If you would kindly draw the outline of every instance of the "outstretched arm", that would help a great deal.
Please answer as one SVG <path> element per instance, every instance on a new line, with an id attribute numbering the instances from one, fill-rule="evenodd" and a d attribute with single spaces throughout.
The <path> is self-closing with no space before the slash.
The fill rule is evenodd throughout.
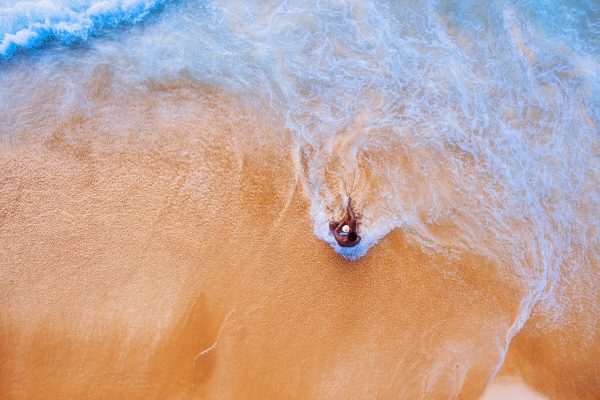
<path id="1" fill-rule="evenodd" d="M 352 232 L 356 230 L 356 219 L 351 206 L 351 197 L 349 197 L 347 209 L 347 218 L 348 224 Z"/>

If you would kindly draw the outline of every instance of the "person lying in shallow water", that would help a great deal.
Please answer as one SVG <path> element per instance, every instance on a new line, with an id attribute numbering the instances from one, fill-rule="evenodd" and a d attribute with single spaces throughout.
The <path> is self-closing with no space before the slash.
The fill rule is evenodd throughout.
<path id="1" fill-rule="evenodd" d="M 343 220 L 340 222 L 333 221 L 328 224 L 339 246 L 344 247 L 354 247 L 361 241 L 361 237 L 356 232 L 356 220 L 351 205 L 351 196 L 348 200 L 347 213 Z"/>

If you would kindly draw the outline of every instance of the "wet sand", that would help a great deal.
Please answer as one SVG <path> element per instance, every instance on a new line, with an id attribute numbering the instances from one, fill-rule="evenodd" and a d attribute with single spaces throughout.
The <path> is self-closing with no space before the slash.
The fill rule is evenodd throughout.
<path id="1" fill-rule="evenodd" d="M 151 102 L 133 99 L 126 109 L 112 108 L 100 117 L 74 113 L 49 128 L 19 133 L 0 143 L 0 279 L 1 283 L 0 392 L 7 399 L 165 399 L 249 399 L 448 398 L 475 399 L 481 396 L 506 351 L 506 335 L 518 314 L 525 286 L 484 258 L 466 252 L 447 258 L 408 240 L 400 230 L 395 230 L 360 260 L 352 262 L 341 257 L 314 236 L 303 191 L 295 172 L 284 129 L 214 89 L 191 104 L 211 105 L 200 112 L 182 111 L 179 118 L 167 118 Z M 179 110 L 188 102 L 188 94 L 174 82 L 151 93 Z M 514 363 L 535 369 L 537 359 L 526 352 L 516 354 Z M 110 118 L 120 121 L 136 121 L 122 130 L 106 130 Z M 577 381 L 559 399 L 577 393 L 592 398 Z M 554 345 L 552 340 L 536 343 L 541 353 Z"/>

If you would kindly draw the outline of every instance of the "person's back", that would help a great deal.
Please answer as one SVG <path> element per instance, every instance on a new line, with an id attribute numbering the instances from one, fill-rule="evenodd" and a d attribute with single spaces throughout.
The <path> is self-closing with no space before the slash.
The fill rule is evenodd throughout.
<path id="1" fill-rule="evenodd" d="M 344 247 L 353 247 L 359 244 L 361 238 L 356 231 L 356 220 L 351 205 L 351 199 L 349 197 L 346 217 L 340 222 L 330 222 L 329 226 L 339 246 Z"/>

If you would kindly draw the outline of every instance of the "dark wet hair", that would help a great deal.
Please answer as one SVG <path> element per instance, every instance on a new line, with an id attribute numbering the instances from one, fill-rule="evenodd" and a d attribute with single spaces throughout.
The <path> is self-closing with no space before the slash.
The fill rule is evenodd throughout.
<path id="1" fill-rule="evenodd" d="M 355 241 L 357 238 L 357 233 L 353 231 L 348 234 L 348 238 L 352 241 Z"/>

